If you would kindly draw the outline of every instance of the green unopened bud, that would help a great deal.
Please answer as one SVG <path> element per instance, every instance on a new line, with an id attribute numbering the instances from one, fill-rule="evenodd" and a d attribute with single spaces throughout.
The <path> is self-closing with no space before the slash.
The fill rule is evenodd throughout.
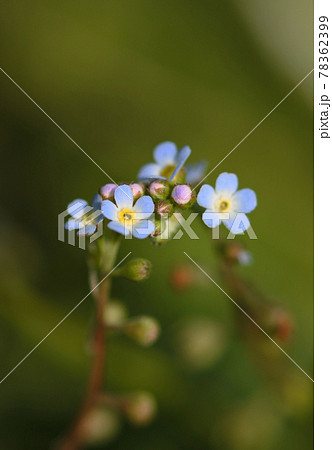
<path id="1" fill-rule="evenodd" d="M 166 180 L 157 180 L 155 181 L 154 181 L 150 184 L 148 189 L 150 194 L 154 201 L 155 200 L 164 200 L 169 197 L 170 191 L 170 185 L 168 181 Z"/>
<path id="2" fill-rule="evenodd" d="M 122 276 L 128 279 L 135 281 L 141 281 L 145 280 L 150 277 L 151 269 L 151 263 L 149 260 L 141 258 L 133 259 L 123 266 L 119 267 L 113 274 L 113 276 Z"/>
<path id="3" fill-rule="evenodd" d="M 109 327 L 116 327 L 123 324 L 127 317 L 127 311 L 123 303 L 117 300 L 112 300 L 107 303 L 104 310 L 104 323 Z"/>
<path id="4" fill-rule="evenodd" d="M 173 190 L 171 196 L 172 200 L 181 208 L 188 208 L 192 206 L 196 199 L 196 195 L 195 191 L 193 191 L 189 185 L 184 184 L 182 185 L 176 185 Z"/>
<path id="5" fill-rule="evenodd" d="M 164 217 L 171 216 L 174 212 L 174 207 L 172 203 L 168 200 L 161 200 L 163 201 L 158 201 L 156 205 L 155 206 L 155 211 L 160 217 Z"/>
<path id="6" fill-rule="evenodd" d="M 160 328 L 159 324 L 156 319 L 146 316 L 142 316 L 135 318 L 131 319 L 123 325 L 122 329 L 125 334 L 140 344 L 144 346 L 148 346 L 152 344 L 156 341 L 159 336 L 160 332 Z"/>
<path id="7" fill-rule="evenodd" d="M 99 445 L 115 437 L 118 433 L 120 427 L 119 418 L 117 414 L 112 410 L 100 407 L 97 407 L 90 412 L 84 423 L 84 432 L 85 436 L 84 440 L 86 444 L 93 445 Z"/>
<path id="8" fill-rule="evenodd" d="M 146 392 L 138 392 L 127 397 L 123 409 L 127 417 L 130 421 L 136 425 L 141 426 L 146 425 L 152 421 L 156 414 L 157 407 L 155 399 L 150 393 Z"/>

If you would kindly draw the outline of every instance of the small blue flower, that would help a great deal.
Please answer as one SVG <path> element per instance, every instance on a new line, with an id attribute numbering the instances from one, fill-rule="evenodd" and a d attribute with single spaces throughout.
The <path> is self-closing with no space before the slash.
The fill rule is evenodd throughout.
<path id="1" fill-rule="evenodd" d="M 73 217 L 67 221 L 64 227 L 69 230 L 78 229 L 77 236 L 88 236 L 94 234 L 97 228 L 98 223 L 103 220 L 103 216 L 101 212 L 101 205 L 102 199 L 100 195 L 96 194 L 93 198 L 92 202 L 92 206 L 89 206 L 87 202 L 81 199 L 77 199 L 73 201 L 68 205 L 67 210 L 68 214 L 69 214 Z"/>
<path id="2" fill-rule="evenodd" d="M 133 206 L 133 193 L 129 185 L 121 185 L 114 191 L 114 196 L 116 204 L 109 200 L 103 200 L 101 208 L 102 212 L 105 217 L 110 220 L 107 227 L 116 232 L 128 236 L 132 234 L 135 238 L 143 239 L 149 236 L 155 229 L 154 223 L 150 220 L 145 220 L 150 217 L 154 211 L 154 204 L 151 197 L 147 196 L 141 196 Z"/>
<path id="3" fill-rule="evenodd" d="M 203 177 L 206 171 L 207 166 L 207 162 L 203 160 L 199 162 L 194 164 L 190 164 L 186 166 L 185 165 L 186 175 L 186 183 L 187 183 L 193 186 L 197 184 Z"/>
<path id="4" fill-rule="evenodd" d="M 257 205 L 257 200 L 255 192 L 250 189 L 242 189 L 237 192 L 238 184 L 238 179 L 236 175 L 225 172 L 218 176 L 215 189 L 211 186 L 206 184 L 202 186 L 196 200 L 200 206 L 207 208 L 203 215 L 202 219 L 207 226 L 211 228 L 215 228 L 223 222 L 225 226 L 235 234 L 239 234 L 248 229 L 250 225 L 250 221 L 244 213 L 248 213 L 254 210 Z M 238 213 L 242 213 L 240 217 L 240 223 L 236 230 L 231 229 Z"/>
<path id="5" fill-rule="evenodd" d="M 158 145 L 153 151 L 155 163 L 150 163 L 143 166 L 138 174 L 138 180 L 155 179 L 169 179 L 170 182 L 174 179 L 185 163 L 191 152 L 190 148 L 187 145 L 178 151 L 176 145 L 171 142 L 165 142 Z"/>

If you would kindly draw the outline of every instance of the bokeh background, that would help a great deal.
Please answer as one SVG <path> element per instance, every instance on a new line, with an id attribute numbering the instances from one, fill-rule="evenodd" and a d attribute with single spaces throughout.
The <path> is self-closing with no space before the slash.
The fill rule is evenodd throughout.
<path id="1" fill-rule="evenodd" d="M 117 181 L 132 181 L 143 163 L 151 161 L 153 146 L 168 139 L 192 148 L 191 163 L 205 158 L 212 168 L 312 69 L 312 37 L 313 5 L 311 0 L 181 0 L 33 1 L 1 1 L 0 35 L 1 67 Z M 182 251 L 186 251 L 210 273 L 217 277 L 215 253 L 206 229 L 198 222 L 195 228 L 201 239 L 174 241 L 159 249 L 146 242 L 125 242 L 120 257 L 131 250 L 134 255 L 150 258 L 154 266 L 150 280 L 138 285 L 116 280 L 115 295 L 123 300 L 132 314 L 148 314 L 157 317 L 162 327 L 162 338 L 148 350 L 120 336 L 109 340 L 107 386 L 118 393 L 142 388 L 153 393 L 159 403 L 156 419 L 145 429 L 114 418 L 112 440 L 92 448 L 161 450 L 268 449 L 312 449 L 312 382 L 280 352 L 280 372 L 275 377 L 268 368 L 274 344 L 265 342 L 267 357 L 257 364 L 254 346 L 243 337 L 234 319 L 235 307 L 211 282 L 196 277 L 197 285 L 183 292 L 174 292 L 170 284 L 170 271 L 178 264 L 190 264 Z M 100 170 L 32 104 L 4 74 L 0 73 L 1 194 L 0 226 L 1 256 L 0 369 L 2 378 L 89 291 L 84 251 L 57 240 L 57 216 L 74 197 L 90 198 L 108 180 Z M 251 135 L 237 148 L 207 180 L 212 184 L 221 171 L 233 172 L 239 175 L 240 187 L 251 187 L 258 193 L 259 207 L 250 215 L 258 240 L 245 240 L 255 261 L 241 272 L 288 310 L 293 322 L 292 337 L 282 346 L 312 376 L 313 337 L 312 266 L 313 238 L 312 75 Z M 86 343 L 91 330 L 92 298 L 88 298 L 25 362 L 0 385 L 0 449 L 49 449 L 71 422 L 83 393 L 90 363 Z M 268 339 L 256 329 L 252 330 L 260 343 Z"/>

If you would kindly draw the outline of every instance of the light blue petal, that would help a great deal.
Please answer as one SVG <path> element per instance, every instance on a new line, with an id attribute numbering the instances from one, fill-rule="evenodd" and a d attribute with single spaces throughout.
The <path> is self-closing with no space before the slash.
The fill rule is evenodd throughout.
<path id="1" fill-rule="evenodd" d="M 251 189 L 245 188 L 247 189 L 242 189 L 235 193 L 233 199 L 234 197 L 234 205 L 235 209 L 239 212 L 248 213 L 252 211 L 256 208 L 257 204 L 257 200 L 256 193 Z"/>
<path id="2" fill-rule="evenodd" d="M 176 159 L 177 149 L 176 145 L 172 142 L 164 142 L 155 147 L 153 154 L 155 160 L 160 166 L 164 166 L 171 165 L 175 164 Z"/>
<path id="3" fill-rule="evenodd" d="M 147 237 L 152 233 L 154 232 L 155 228 L 155 226 L 153 222 L 149 220 L 140 220 L 142 221 L 135 222 L 132 232 L 134 237 L 138 238 L 139 239 L 143 239 Z"/>
<path id="4" fill-rule="evenodd" d="M 187 159 L 190 155 L 191 153 L 191 149 L 187 146 L 185 146 L 179 151 L 176 157 L 177 166 L 170 177 L 169 180 L 172 181 L 173 179 L 181 169 L 185 163 Z"/>
<path id="5" fill-rule="evenodd" d="M 159 175 L 162 169 L 163 168 L 159 165 L 154 163 L 151 163 L 144 165 L 140 170 L 138 174 L 138 180 L 143 180 L 151 178 L 159 178 Z"/>
<path id="6" fill-rule="evenodd" d="M 221 174 L 217 177 L 216 184 L 216 192 L 224 192 L 233 193 L 237 190 L 238 186 L 238 180 L 237 175 L 225 172 Z"/>
<path id="7" fill-rule="evenodd" d="M 117 220 L 118 216 L 118 211 L 119 211 L 115 204 L 109 200 L 104 200 L 101 205 L 101 210 L 103 214 L 107 219 L 112 220 Z"/>
<path id="8" fill-rule="evenodd" d="M 250 224 L 250 222 L 248 218 L 245 214 L 239 213 L 241 214 L 232 213 L 229 219 L 223 220 L 224 225 L 234 234 L 241 234 L 249 228 Z"/>
<path id="9" fill-rule="evenodd" d="M 81 218 L 87 211 L 84 211 L 84 208 L 89 204 L 84 200 L 80 199 L 76 199 L 70 203 L 67 208 L 67 212 L 73 217 L 77 219 Z"/>
<path id="10" fill-rule="evenodd" d="M 65 224 L 65 229 L 69 230 L 69 231 L 74 229 L 78 229 L 80 224 L 79 220 L 75 219 L 69 219 Z"/>
<path id="11" fill-rule="evenodd" d="M 145 219 L 151 216 L 151 215 L 154 211 L 155 206 L 151 197 L 149 196 L 143 196 L 137 200 L 134 206 L 135 213 L 139 213 L 138 219 Z"/>
<path id="12" fill-rule="evenodd" d="M 207 208 L 212 208 L 215 196 L 215 192 L 212 186 L 206 184 L 201 187 L 201 188 L 198 194 L 197 199 L 197 203 L 201 206 Z"/>
<path id="13" fill-rule="evenodd" d="M 118 222 L 109 222 L 107 226 L 111 229 L 111 230 L 126 236 L 130 234 L 130 230 L 123 225 Z"/>
<path id="14" fill-rule="evenodd" d="M 207 210 L 203 213 L 202 218 L 203 222 L 210 228 L 214 228 L 220 225 L 222 221 L 221 217 L 220 216 L 221 214 L 217 212 L 211 210 Z"/>
<path id="15" fill-rule="evenodd" d="M 133 194 L 131 188 L 127 185 L 120 185 L 115 191 L 114 195 L 117 206 L 121 209 L 124 208 L 131 208 L 133 204 Z"/>
<path id="16" fill-rule="evenodd" d="M 94 222 L 97 224 L 101 222 L 104 218 L 103 214 L 99 214 L 96 218 L 95 216 Z"/>
<path id="17" fill-rule="evenodd" d="M 80 229 L 77 233 L 78 236 L 88 236 L 93 234 L 96 230 L 96 225 L 87 225 Z"/>
<path id="18" fill-rule="evenodd" d="M 198 183 L 203 177 L 206 171 L 207 166 L 207 162 L 203 160 L 195 164 L 191 164 L 186 166 L 185 168 L 186 172 L 186 182 L 192 185 L 194 185 Z"/>
<path id="19" fill-rule="evenodd" d="M 99 210 L 101 209 L 102 198 L 99 194 L 95 194 L 92 200 L 92 202 L 91 204 L 94 209 Z"/>

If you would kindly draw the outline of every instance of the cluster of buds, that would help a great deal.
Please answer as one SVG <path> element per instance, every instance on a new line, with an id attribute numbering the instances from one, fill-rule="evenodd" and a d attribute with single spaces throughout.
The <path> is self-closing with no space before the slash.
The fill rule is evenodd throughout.
<path id="1" fill-rule="evenodd" d="M 118 186 L 118 185 L 110 183 L 103 186 L 99 188 L 99 193 L 102 198 L 102 200 L 107 200 L 114 201 L 114 195 L 115 191 Z M 143 183 L 133 183 L 128 186 L 131 188 L 133 195 L 133 200 L 135 201 L 144 195 L 145 191 L 145 187 Z"/>
<path id="2" fill-rule="evenodd" d="M 114 411 L 121 413 L 133 424 L 137 426 L 144 426 L 149 424 L 155 417 L 157 410 L 157 406 L 155 398 L 150 392 L 142 391 L 139 391 L 121 395 L 107 394 L 102 394 L 99 399 L 99 402 L 104 408 L 107 407 Z"/>
<path id="3" fill-rule="evenodd" d="M 115 438 L 119 433 L 121 426 L 121 415 L 125 417 L 129 422 L 136 426 L 140 427 L 148 425 L 155 418 L 157 410 L 157 404 L 155 398 L 151 393 L 144 391 L 139 391 L 121 395 L 109 393 L 101 393 L 97 400 L 97 404 L 90 412 L 86 418 L 83 431 L 84 437 L 84 443 L 89 446 L 98 446 L 107 442 Z"/>
<path id="4" fill-rule="evenodd" d="M 132 339 L 139 344 L 144 346 L 148 346 L 154 343 L 160 335 L 160 328 L 159 324 L 154 318 L 147 316 L 141 316 L 127 319 L 127 311 L 123 304 L 119 301 L 113 299 L 106 304 L 104 311 L 104 324 L 111 330 L 121 332 Z M 113 272 L 111 276 L 121 276 L 134 281 L 139 282 L 145 280 L 150 276 L 151 270 L 151 263 L 149 260 L 141 258 L 135 258 L 130 261 Z"/>
<path id="5" fill-rule="evenodd" d="M 156 211 L 158 215 L 160 209 L 161 215 L 167 212 L 170 216 L 174 210 L 174 208 L 178 207 L 182 209 L 186 209 L 192 206 L 196 200 L 196 196 L 195 191 L 192 190 L 189 184 L 180 184 L 172 185 L 169 181 L 165 180 L 155 180 L 150 183 L 147 188 L 148 192 L 154 201 L 156 205 Z M 169 212 L 166 210 L 169 209 Z"/>

